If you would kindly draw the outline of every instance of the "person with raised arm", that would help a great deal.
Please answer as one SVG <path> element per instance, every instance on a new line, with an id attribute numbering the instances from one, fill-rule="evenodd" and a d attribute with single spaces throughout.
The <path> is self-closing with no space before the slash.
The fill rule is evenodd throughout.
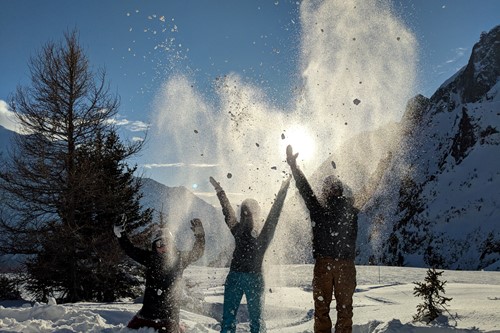
<path id="1" fill-rule="evenodd" d="M 161 333 L 179 333 L 183 332 L 179 324 L 180 301 L 182 289 L 180 282 L 183 272 L 188 265 L 196 261 L 203 255 L 205 246 L 205 232 L 201 221 L 196 218 L 190 221 L 195 240 L 192 250 L 188 251 L 178 251 L 175 247 L 175 239 L 168 229 L 159 229 L 152 234 L 150 251 L 133 245 L 125 233 L 126 220 L 124 219 L 122 224 L 114 226 L 114 233 L 118 237 L 120 246 L 129 257 L 146 267 L 146 276 L 143 306 L 127 325 L 128 328 L 137 329 L 144 327 L 153 327 Z"/>
<path id="2" fill-rule="evenodd" d="M 260 207 L 255 199 L 245 199 L 241 205 L 240 221 L 238 221 L 235 212 L 228 199 L 225 192 L 220 185 L 214 178 L 210 176 L 210 181 L 217 193 L 226 223 L 235 239 L 235 246 L 229 272 L 225 282 L 223 313 L 221 328 L 221 333 L 236 333 L 236 316 L 242 297 L 246 296 L 250 322 L 250 333 L 266 332 L 265 323 L 262 317 L 262 313 L 264 302 L 264 280 L 262 270 L 263 259 L 266 251 L 273 238 L 278 221 L 283 207 L 290 181 L 291 175 L 283 182 L 260 233 L 255 230 L 255 224 L 259 219 Z"/>
<path id="3" fill-rule="evenodd" d="M 330 175 L 324 179 L 320 198 L 315 194 L 303 173 L 297 165 L 297 159 L 298 153 L 294 154 L 292 146 L 289 145 L 286 150 L 286 159 L 291 169 L 297 188 L 309 211 L 312 227 L 312 234 L 313 256 L 315 260 L 313 278 L 312 282 L 315 312 L 314 317 L 314 333 L 331 333 L 332 323 L 329 313 L 333 292 L 336 301 L 337 319 L 335 326 L 335 333 L 352 333 L 353 301 L 353 296 L 356 286 L 356 271 L 354 261 L 356 252 L 357 224 L 358 209 L 354 208 L 352 198 L 348 198 L 343 195 L 344 186 L 336 176 Z"/>

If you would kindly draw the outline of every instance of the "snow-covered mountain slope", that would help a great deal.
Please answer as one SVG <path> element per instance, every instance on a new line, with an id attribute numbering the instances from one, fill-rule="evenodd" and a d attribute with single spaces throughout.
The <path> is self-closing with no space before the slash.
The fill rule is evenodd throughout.
<path id="1" fill-rule="evenodd" d="M 15 133 L 11 131 L 0 125 L 0 153 L 4 156 L 6 156 L 9 148 L 12 143 L 11 143 Z"/>
<path id="2" fill-rule="evenodd" d="M 440 87 L 430 99 L 419 95 L 410 101 L 402 121 L 405 131 L 401 150 L 396 151 L 375 194 L 364 208 L 360 219 L 359 252 L 358 263 L 379 262 L 390 265 L 427 266 L 455 269 L 483 269 L 500 270 L 500 84 L 500 25 L 487 33 L 483 33 L 479 41 L 474 47 L 468 64 Z"/>

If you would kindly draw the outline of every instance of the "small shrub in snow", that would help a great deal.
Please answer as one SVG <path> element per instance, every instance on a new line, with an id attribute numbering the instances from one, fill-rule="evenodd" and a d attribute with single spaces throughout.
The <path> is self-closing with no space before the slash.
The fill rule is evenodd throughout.
<path id="1" fill-rule="evenodd" d="M 21 299 L 21 293 L 20 293 L 17 280 L 10 278 L 6 276 L 0 276 L 0 300 L 17 300 Z"/>
<path id="2" fill-rule="evenodd" d="M 424 282 L 414 282 L 415 285 L 413 295 L 423 299 L 423 303 L 417 305 L 417 314 L 412 317 L 416 321 L 423 321 L 428 324 L 440 316 L 445 311 L 449 313 L 446 307 L 448 302 L 452 300 L 452 298 L 444 297 L 445 292 L 444 287 L 447 281 L 441 281 L 440 276 L 442 275 L 443 271 L 438 272 L 433 268 L 428 270 Z"/>

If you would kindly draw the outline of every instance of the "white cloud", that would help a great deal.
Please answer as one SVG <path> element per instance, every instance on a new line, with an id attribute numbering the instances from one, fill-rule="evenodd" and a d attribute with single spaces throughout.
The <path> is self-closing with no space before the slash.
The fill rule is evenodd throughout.
<path id="1" fill-rule="evenodd" d="M 16 121 L 16 118 L 14 112 L 10 111 L 9 105 L 4 101 L 0 99 L 0 125 L 11 131 L 14 131 L 20 133 L 19 129 L 19 125 Z"/>
<path id="2" fill-rule="evenodd" d="M 118 118 L 114 118 L 109 120 L 109 123 L 113 124 L 117 126 L 122 126 L 129 130 L 133 132 L 147 131 L 151 125 L 141 121 L 131 121 L 125 118 L 119 118 L 121 117 Z"/>
<path id="3" fill-rule="evenodd" d="M 452 49 L 453 55 L 451 59 L 445 61 L 446 65 L 447 64 L 453 63 L 463 58 L 467 49 L 468 48 L 461 47 L 457 47 L 459 48 Z"/>
<path id="4" fill-rule="evenodd" d="M 151 126 L 150 125 L 144 122 L 140 121 L 131 121 L 133 122 L 129 122 L 126 127 L 131 131 L 133 132 L 144 131 L 149 130 L 147 129 Z"/>
<path id="5" fill-rule="evenodd" d="M 187 164 L 182 162 L 177 162 L 179 163 L 159 163 L 143 164 L 142 166 L 147 169 L 160 168 L 182 167 L 203 168 L 210 168 L 220 166 L 217 164 L 195 163 L 191 164 Z"/>
<path id="6" fill-rule="evenodd" d="M 185 166 L 185 164 L 183 163 L 153 163 L 149 164 L 144 164 L 142 165 L 143 167 L 148 169 L 159 168 L 179 167 Z"/>

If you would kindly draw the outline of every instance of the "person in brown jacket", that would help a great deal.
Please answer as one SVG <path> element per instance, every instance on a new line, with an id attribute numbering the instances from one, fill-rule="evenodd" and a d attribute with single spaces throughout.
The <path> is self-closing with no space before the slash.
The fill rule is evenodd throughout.
<path id="1" fill-rule="evenodd" d="M 294 154 L 290 144 L 286 150 L 287 162 L 290 166 L 298 189 L 309 211 L 312 225 L 313 245 L 313 256 L 315 260 L 313 282 L 312 281 L 315 311 L 314 318 L 314 333 L 331 333 L 332 323 L 329 313 L 333 292 L 336 301 L 337 319 L 335 326 L 335 333 L 352 333 L 353 301 L 353 296 L 356 286 L 356 272 L 354 263 L 357 232 L 357 217 L 358 211 L 353 205 L 353 199 L 343 196 L 343 186 L 340 180 L 334 176 L 329 176 L 324 180 L 321 197 L 317 197 L 304 175 L 297 165 L 296 161 L 298 153 Z"/>
<path id="2" fill-rule="evenodd" d="M 311 218 L 313 238 L 313 254 L 315 261 L 313 283 L 314 309 L 314 333 L 330 333 L 332 328 L 332 322 L 330 318 L 330 307 L 333 291 L 337 305 L 337 321 L 335 325 L 335 333 L 352 333 L 352 299 L 356 285 L 356 269 L 354 265 L 354 260 L 356 256 L 356 239 L 358 231 L 358 212 L 372 196 L 392 158 L 392 153 L 388 152 L 387 156 L 381 159 L 376 169 L 364 187 L 352 199 L 343 195 L 344 187 L 341 181 L 334 175 L 324 178 L 321 196 L 321 200 L 316 196 L 304 175 L 297 165 L 297 159 L 298 153 L 294 154 L 291 145 L 286 148 L 286 159 L 291 168 L 295 183 L 305 203 Z"/>

